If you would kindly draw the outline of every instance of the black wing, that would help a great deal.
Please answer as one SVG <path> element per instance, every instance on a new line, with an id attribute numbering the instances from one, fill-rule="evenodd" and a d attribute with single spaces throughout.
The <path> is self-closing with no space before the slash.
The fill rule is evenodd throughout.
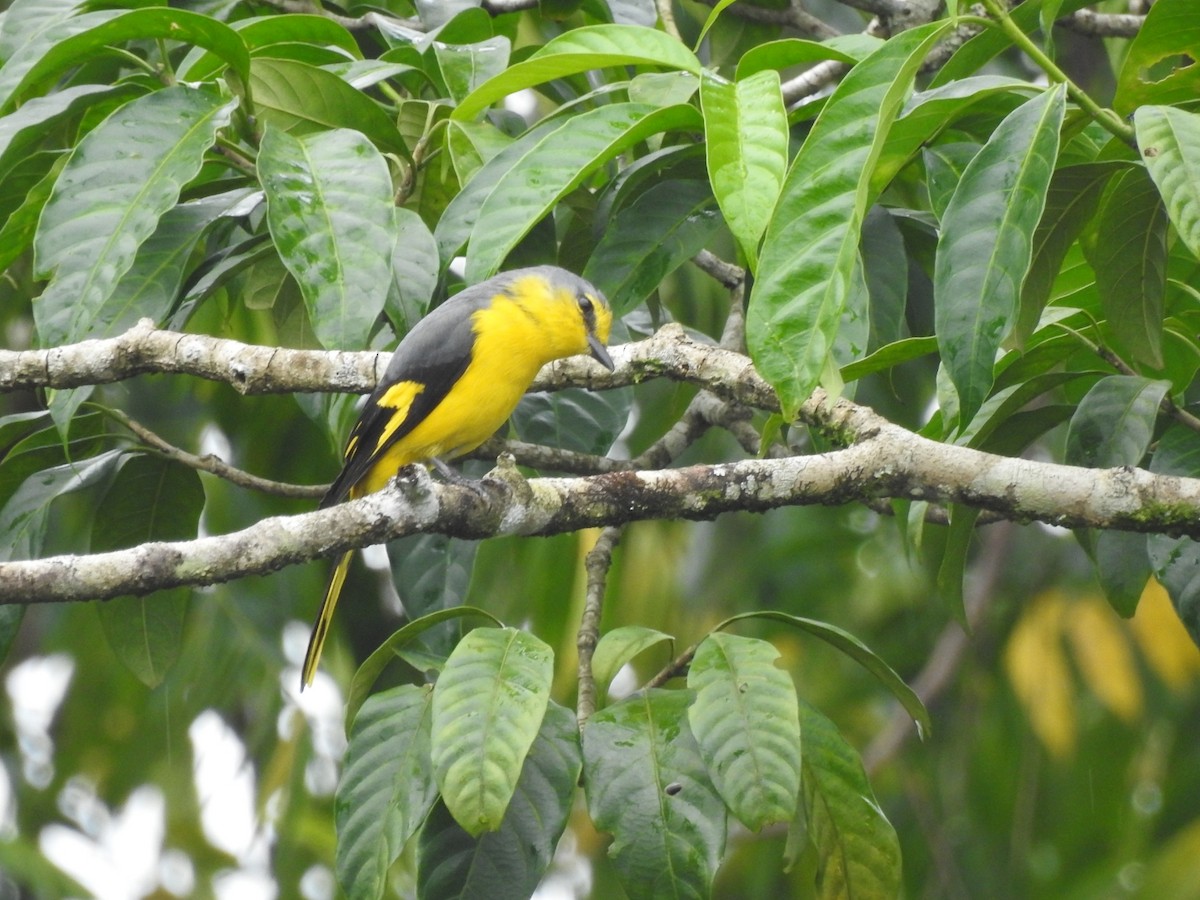
<path id="1" fill-rule="evenodd" d="M 419 322 L 403 339 L 394 353 L 382 378 L 368 399 L 348 441 L 349 452 L 342 470 L 320 503 L 321 509 L 342 501 L 356 483 L 364 477 L 379 456 L 414 429 L 445 397 L 469 365 L 474 344 L 472 314 L 489 304 L 499 287 L 492 281 L 466 289 L 441 305 Z M 380 446 L 381 436 L 398 411 L 379 403 L 390 387 L 402 382 L 412 382 L 425 386 L 412 401 L 401 423 Z"/>

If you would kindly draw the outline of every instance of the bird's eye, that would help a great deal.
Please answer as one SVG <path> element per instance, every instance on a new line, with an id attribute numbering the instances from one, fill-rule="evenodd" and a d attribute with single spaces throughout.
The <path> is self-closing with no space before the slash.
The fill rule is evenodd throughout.
<path id="1" fill-rule="evenodd" d="M 588 314 L 592 312 L 594 307 L 592 299 L 587 295 L 579 295 L 578 302 L 579 307 L 584 314 Z"/>

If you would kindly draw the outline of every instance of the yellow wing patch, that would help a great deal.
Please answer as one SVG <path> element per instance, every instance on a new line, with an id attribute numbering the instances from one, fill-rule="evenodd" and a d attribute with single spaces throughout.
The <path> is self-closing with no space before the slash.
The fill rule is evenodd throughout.
<path id="1" fill-rule="evenodd" d="M 425 385 L 415 381 L 405 381 L 396 383 L 386 390 L 377 402 L 379 406 L 394 410 L 387 424 L 384 428 L 376 444 L 376 450 L 386 444 L 396 429 L 407 419 L 409 411 L 414 400 L 425 389 Z"/>

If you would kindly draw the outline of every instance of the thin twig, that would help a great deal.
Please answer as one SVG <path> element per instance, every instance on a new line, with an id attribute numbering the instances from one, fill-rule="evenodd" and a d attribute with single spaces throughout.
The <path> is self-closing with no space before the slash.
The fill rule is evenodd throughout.
<path id="1" fill-rule="evenodd" d="M 613 553 L 620 540 L 623 528 L 618 525 L 602 528 L 595 544 L 586 556 L 585 569 L 587 576 L 586 598 L 577 638 L 578 658 L 578 676 L 577 721 L 581 730 L 590 716 L 595 712 L 597 704 L 597 690 L 592 670 L 592 659 L 598 642 L 604 599 Z"/>
<path id="2" fill-rule="evenodd" d="M 279 482 L 259 477 L 230 465 L 214 455 L 197 456 L 173 445 L 148 428 L 117 409 L 105 409 L 106 413 L 135 435 L 146 444 L 165 457 L 195 470 L 209 473 L 244 488 L 282 497 L 301 499 L 319 499 L 326 493 L 329 485 L 301 485 Z"/>

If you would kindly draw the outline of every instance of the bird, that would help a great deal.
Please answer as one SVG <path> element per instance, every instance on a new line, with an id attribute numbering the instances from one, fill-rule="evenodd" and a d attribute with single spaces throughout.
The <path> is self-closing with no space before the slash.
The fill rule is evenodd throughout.
<path id="1" fill-rule="evenodd" d="M 318 506 L 322 509 L 381 490 L 404 466 L 421 462 L 448 471 L 444 461 L 473 451 L 505 423 L 543 365 L 561 358 L 587 354 L 611 371 L 615 366 L 606 348 L 613 316 L 607 299 L 593 284 L 564 269 L 549 265 L 507 271 L 461 291 L 421 319 L 400 341 L 383 376 L 367 400 L 347 440 L 341 470 Z M 336 560 L 309 641 L 302 670 L 301 691 L 312 683 L 353 551 L 347 551 Z"/>

